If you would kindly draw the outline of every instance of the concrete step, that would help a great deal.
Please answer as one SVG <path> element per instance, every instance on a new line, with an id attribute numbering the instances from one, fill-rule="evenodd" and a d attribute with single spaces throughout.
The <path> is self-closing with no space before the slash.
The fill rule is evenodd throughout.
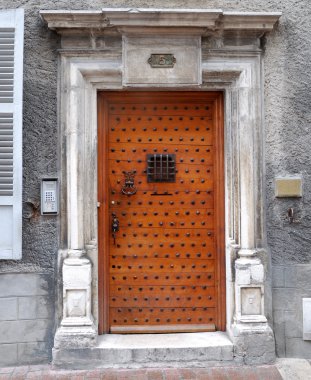
<path id="1" fill-rule="evenodd" d="M 80 369 L 91 368 L 110 368 L 175 367 L 196 367 L 230 365 L 234 364 L 233 345 L 225 332 L 204 332 L 199 333 L 159 334 L 134 334 L 126 335 L 110 334 L 99 336 L 98 341 L 96 346 L 91 348 L 67 349 L 53 349 L 53 364 L 55 367 Z"/>

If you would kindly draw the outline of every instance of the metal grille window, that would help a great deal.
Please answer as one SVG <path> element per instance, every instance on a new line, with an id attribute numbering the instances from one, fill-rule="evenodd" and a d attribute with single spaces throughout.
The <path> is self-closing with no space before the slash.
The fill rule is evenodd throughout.
<path id="1" fill-rule="evenodd" d="M 147 182 L 175 182 L 175 154 L 147 154 Z"/>

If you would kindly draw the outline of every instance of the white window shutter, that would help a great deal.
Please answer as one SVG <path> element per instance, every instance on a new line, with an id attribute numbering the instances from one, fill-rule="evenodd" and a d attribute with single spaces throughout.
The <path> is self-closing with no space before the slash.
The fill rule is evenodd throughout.
<path id="1" fill-rule="evenodd" d="M 24 13 L 23 9 L 17 9 L 15 10 L 0 10 L 0 259 L 20 259 L 22 255 L 22 105 L 23 83 L 23 45 L 24 23 Z"/>

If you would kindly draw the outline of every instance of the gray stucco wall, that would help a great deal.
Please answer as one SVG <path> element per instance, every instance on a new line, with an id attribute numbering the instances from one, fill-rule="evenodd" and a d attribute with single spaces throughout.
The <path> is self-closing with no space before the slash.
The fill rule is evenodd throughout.
<path id="1" fill-rule="evenodd" d="M 220 1 L 170 0 L 169 7 L 208 8 L 222 8 L 228 10 L 253 11 L 282 11 L 283 15 L 277 29 L 263 42 L 265 75 L 266 181 L 267 242 L 271 253 L 273 270 L 273 304 L 277 351 L 280 356 L 311 356 L 311 342 L 302 341 L 302 325 L 301 296 L 311 297 L 311 252 L 310 248 L 311 238 L 310 226 L 311 222 L 311 176 L 309 161 L 311 106 L 310 84 L 311 72 L 309 65 L 311 60 L 310 42 L 311 38 L 311 3 L 307 0 L 238 0 Z M 24 105 L 23 162 L 24 172 L 23 258 L 20 262 L 0 261 L 0 285 L 13 276 L 17 284 L 32 276 L 40 279 L 47 275 L 51 285 L 44 292 L 45 301 L 50 305 L 54 304 L 55 295 L 54 288 L 59 236 L 59 222 L 57 217 L 43 217 L 26 202 L 37 203 L 40 197 L 40 179 L 45 176 L 59 176 L 58 170 L 59 156 L 57 116 L 57 49 L 60 38 L 45 27 L 39 17 L 39 9 L 99 9 L 103 7 L 168 7 L 167 0 L 138 1 L 118 1 L 78 0 L 74 1 L 0 0 L 0 9 L 23 7 L 25 11 Z M 303 174 L 303 198 L 295 200 L 279 200 L 274 197 L 274 179 L 277 175 Z M 31 343 L 40 342 L 46 354 L 40 357 L 49 358 L 52 342 L 51 335 L 54 328 L 51 308 L 48 321 L 45 325 L 45 334 L 32 338 Z M 15 294 L 0 293 L 11 306 L 19 302 L 19 297 L 41 297 L 42 284 L 38 279 L 36 292 L 24 289 L 22 295 L 17 288 Z M 0 330 L 5 328 L 7 321 L 23 319 L 13 311 L 11 316 L 4 313 L 0 321 Z M 295 223 L 291 224 L 286 220 L 286 210 L 292 206 L 296 214 Z M 18 349 L 18 336 L 12 343 L 0 341 L 0 351 L 8 348 L 3 344 L 14 344 L 12 350 Z M 27 360 L 32 363 L 42 360 L 30 353 Z M 16 362 L 23 362 L 16 352 Z"/>

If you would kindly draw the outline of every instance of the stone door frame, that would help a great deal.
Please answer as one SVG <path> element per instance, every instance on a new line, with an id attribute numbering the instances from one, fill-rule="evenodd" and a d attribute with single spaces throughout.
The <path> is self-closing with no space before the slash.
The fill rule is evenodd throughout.
<path id="1" fill-rule="evenodd" d="M 225 138 L 225 183 L 226 305 L 227 332 L 235 344 L 237 355 L 252 356 L 255 362 L 267 362 L 274 358 L 274 343 L 273 334 L 266 317 L 269 306 L 269 286 L 266 281 L 269 261 L 265 236 L 263 179 L 264 172 L 263 139 L 264 122 L 263 113 L 263 76 L 260 39 L 264 33 L 271 30 L 279 17 L 280 13 L 251 13 L 192 10 L 156 10 L 161 16 L 161 26 L 157 25 L 158 16 L 150 10 L 132 11 L 121 9 L 96 11 L 41 11 L 41 15 L 50 28 L 62 34 L 62 45 L 59 62 L 59 114 L 61 158 L 61 234 L 59 268 L 62 275 L 60 298 L 58 310 L 60 324 L 55 337 L 55 349 L 68 348 L 91 347 L 96 345 L 98 318 L 98 291 L 97 206 L 97 126 L 97 90 L 143 89 L 147 90 L 224 91 Z M 199 47 L 200 65 L 196 83 L 132 84 L 124 76 L 124 45 L 128 35 L 135 32 L 135 37 L 142 35 L 151 24 L 154 32 L 165 33 L 166 25 L 172 37 L 172 27 L 176 28 L 175 34 L 182 32 L 208 36 Z M 97 51 L 95 47 L 94 27 L 104 28 L 115 24 L 119 34 L 123 36 L 123 53 L 114 49 Z M 263 343 L 265 352 L 257 357 L 251 347 Z M 82 36 L 87 36 L 89 45 L 81 47 L 77 41 Z M 179 16 L 181 11 L 187 16 L 187 26 L 184 18 Z"/>

